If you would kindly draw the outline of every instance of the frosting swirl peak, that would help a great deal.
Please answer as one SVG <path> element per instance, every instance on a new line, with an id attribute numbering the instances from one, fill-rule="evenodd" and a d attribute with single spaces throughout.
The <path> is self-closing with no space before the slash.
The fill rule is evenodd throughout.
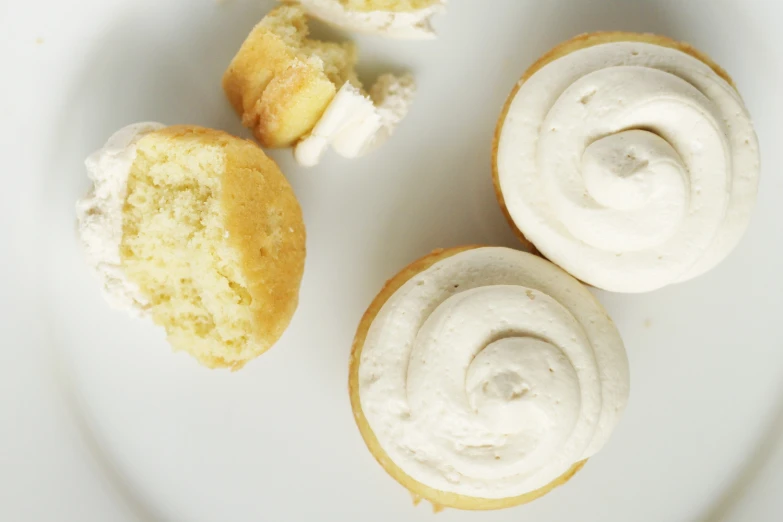
<path id="1" fill-rule="evenodd" d="M 756 196 L 759 170 L 758 142 L 747 111 L 735 89 L 706 63 L 680 50 L 644 42 L 618 41 L 579 49 L 546 64 L 521 83 L 499 128 L 496 163 L 499 188 L 508 212 L 519 229 L 548 258 L 588 284 L 618 292 L 646 292 L 697 276 L 716 266 L 735 247 L 747 227 Z"/>
<path id="2" fill-rule="evenodd" d="M 504 248 L 484 247 L 459 252 L 441 259 L 403 284 L 384 304 L 370 326 L 360 355 L 359 390 L 362 411 L 378 442 L 394 464 L 415 480 L 432 488 L 461 495 L 491 499 L 514 498 L 547 485 L 602 448 L 616 424 L 627 400 L 629 385 L 628 362 L 616 328 L 596 300 L 583 286 L 552 264 L 536 256 Z"/>

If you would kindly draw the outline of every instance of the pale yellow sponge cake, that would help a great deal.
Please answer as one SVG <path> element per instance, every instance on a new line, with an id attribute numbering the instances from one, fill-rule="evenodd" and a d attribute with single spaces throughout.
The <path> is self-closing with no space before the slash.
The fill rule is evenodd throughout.
<path id="1" fill-rule="evenodd" d="M 305 5 L 283 5 L 271 11 L 252 31 L 229 66 L 223 78 L 223 86 L 228 98 L 246 127 L 251 128 L 257 140 L 265 147 L 295 147 L 295 158 L 301 165 L 312 166 L 318 163 L 327 149 L 332 148 L 340 157 L 355 158 L 373 150 L 393 133 L 400 122 L 407 114 L 415 92 L 415 83 L 410 75 L 397 76 L 390 74 L 380 75 L 368 92 L 364 90 L 354 70 L 357 54 L 353 43 L 329 43 L 309 39 Z"/>
<path id="2" fill-rule="evenodd" d="M 257 140 L 265 147 L 286 147 L 292 145 L 313 128 L 341 86 L 349 81 L 359 86 L 353 69 L 357 58 L 355 46 L 350 42 L 340 43 L 323 42 L 309 39 L 307 20 L 304 9 L 297 6 L 280 6 L 269 13 L 251 32 L 230 64 L 223 78 L 223 87 L 230 102 L 242 119 L 243 124 L 252 130 Z"/>
<path id="3" fill-rule="evenodd" d="M 349 396 L 355 420 L 369 451 L 386 472 L 412 494 L 415 501 L 428 500 L 435 509 L 494 510 L 532 502 L 569 481 L 608 441 L 628 401 L 630 378 L 627 356 L 619 333 L 601 305 L 583 285 L 544 259 L 528 253 L 500 247 L 465 246 L 435 251 L 404 268 L 386 283 L 360 320 L 349 361 Z"/>
<path id="4" fill-rule="evenodd" d="M 294 193 L 276 164 L 255 144 L 218 131 L 193 126 L 153 127 L 148 125 L 124 128 L 87 162 L 94 184 L 92 192 L 77 205 L 82 239 L 88 252 L 88 262 L 101 273 L 106 294 L 113 296 L 112 305 L 138 312 L 164 327 L 174 349 L 186 351 L 206 367 L 238 369 L 271 347 L 282 335 L 295 311 L 305 258 L 305 232 L 301 211 Z"/>

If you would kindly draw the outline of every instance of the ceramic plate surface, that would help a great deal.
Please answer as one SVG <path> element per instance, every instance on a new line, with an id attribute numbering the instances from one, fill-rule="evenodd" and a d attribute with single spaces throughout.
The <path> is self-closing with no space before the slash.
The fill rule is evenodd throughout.
<path id="1" fill-rule="evenodd" d="M 418 505 L 373 460 L 354 425 L 347 393 L 348 354 L 358 320 L 383 283 L 404 265 L 435 248 L 469 244 L 517 245 L 495 201 L 489 172 L 492 133 L 503 102 L 521 73 L 544 51 L 579 32 L 616 29 L 657 32 L 692 43 L 715 58 L 734 77 L 756 123 L 762 149 L 762 186 L 752 224 L 738 249 L 715 270 L 695 280 L 642 296 L 596 293 L 619 326 L 629 351 L 633 391 L 627 412 L 609 444 L 567 485 L 528 506 L 482 514 L 446 510 L 437 521 L 633 522 L 780 521 L 783 508 L 783 212 L 782 137 L 783 4 L 777 1 L 451 0 L 448 13 L 437 18 L 438 40 L 412 43 L 360 36 L 361 75 L 369 80 L 382 71 L 413 70 L 420 88 L 413 111 L 386 146 L 355 162 L 329 155 L 317 169 L 296 167 L 289 150 L 272 153 L 298 193 L 308 228 L 308 257 L 299 310 L 284 338 L 274 349 L 237 373 L 204 370 L 186 355 L 171 352 L 160 330 L 106 307 L 76 241 L 74 203 L 89 187 L 82 160 L 118 128 L 140 120 L 201 124 L 246 136 L 220 90 L 221 74 L 249 30 L 274 4 L 263 0 L 49 0 L 0 0 L 2 190 L 0 194 L 2 345 L 0 352 L 0 521 L 178 521 L 191 522 L 332 520 L 388 522 L 432 520 L 429 506 Z M 339 39 L 340 33 L 323 29 L 317 33 Z"/>

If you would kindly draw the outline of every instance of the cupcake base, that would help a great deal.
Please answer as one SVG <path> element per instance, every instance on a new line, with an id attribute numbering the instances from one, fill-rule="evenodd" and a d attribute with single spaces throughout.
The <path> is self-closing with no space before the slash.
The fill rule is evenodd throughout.
<path id="1" fill-rule="evenodd" d="M 565 483 L 584 466 L 586 460 L 576 463 L 565 473 L 542 488 L 514 497 L 495 499 L 472 497 L 443 491 L 424 485 L 408 475 L 392 461 L 381 447 L 362 411 L 359 393 L 359 374 L 361 355 L 367 334 L 375 318 L 388 299 L 404 284 L 418 274 L 426 270 L 436 263 L 459 253 L 479 247 L 475 246 L 453 248 L 437 250 L 409 265 L 387 282 L 366 311 L 359 325 L 351 351 L 349 371 L 349 389 L 351 404 L 355 420 L 366 445 L 376 460 L 394 479 L 411 492 L 416 503 L 423 499 L 429 501 L 437 512 L 447 507 L 465 510 L 490 510 L 506 508 L 530 502 L 548 493 L 557 487 Z"/>

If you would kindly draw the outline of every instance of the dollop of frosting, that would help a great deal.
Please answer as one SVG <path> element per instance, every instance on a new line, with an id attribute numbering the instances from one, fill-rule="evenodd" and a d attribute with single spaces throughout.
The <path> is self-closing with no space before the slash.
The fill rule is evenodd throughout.
<path id="1" fill-rule="evenodd" d="M 496 162 L 499 185 L 508 211 L 518 228 L 545 256 L 578 278 L 594 286 L 618 292 L 644 292 L 693 278 L 715 267 L 737 245 L 748 224 L 755 203 L 759 174 L 758 142 L 748 113 L 737 91 L 705 63 L 679 50 L 641 42 L 616 42 L 580 49 L 548 63 L 523 82 L 511 103 L 500 130 Z"/>
<path id="2" fill-rule="evenodd" d="M 88 175 L 93 185 L 85 197 L 76 203 L 78 231 L 88 264 L 100 280 L 104 298 L 112 307 L 127 311 L 134 315 L 145 315 L 149 304 L 138 287 L 126 277 L 121 263 L 120 248 L 123 231 L 122 227 L 123 221 L 122 210 L 127 194 L 127 180 L 136 157 L 137 143 L 146 134 L 164 128 L 163 124 L 152 122 L 143 122 L 129 125 L 121 129 L 111 136 L 103 147 L 89 156 L 85 162 Z"/>
<path id="3" fill-rule="evenodd" d="M 371 324 L 362 349 L 359 370 L 359 392 L 362 411 L 383 450 L 398 467 L 418 482 L 438 490 L 480 498 L 507 498 L 531 492 L 550 483 L 579 462 L 596 453 L 609 438 L 627 402 L 629 390 L 628 360 L 619 333 L 601 306 L 581 284 L 560 269 L 537 256 L 505 248 L 485 247 L 467 250 L 440 260 L 405 283 L 387 300 Z"/>
<path id="4" fill-rule="evenodd" d="M 431 18 L 445 9 L 446 0 L 434 0 L 426 7 L 410 10 L 394 10 L 388 9 L 360 10 L 352 9 L 346 3 L 339 0 L 296 0 L 312 16 L 348 31 L 371 33 L 393 38 L 404 39 L 432 39 L 436 36 L 431 24 Z"/>
<path id="5" fill-rule="evenodd" d="M 415 84 L 412 76 L 406 75 L 399 77 L 389 74 L 380 76 L 367 95 L 350 83 L 345 83 L 338 91 L 309 135 L 300 140 L 294 148 L 295 159 L 303 166 L 313 166 L 318 164 L 323 155 L 330 146 L 342 157 L 353 158 L 363 155 L 384 142 L 394 131 L 399 123 L 407 114 L 415 92 Z"/>

